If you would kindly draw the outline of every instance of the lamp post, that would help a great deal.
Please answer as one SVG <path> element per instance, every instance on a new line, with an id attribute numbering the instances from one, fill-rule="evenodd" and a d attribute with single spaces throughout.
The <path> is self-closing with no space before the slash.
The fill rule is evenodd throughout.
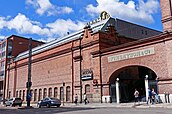
<path id="1" fill-rule="evenodd" d="M 117 78 L 116 81 L 116 96 L 117 104 L 121 103 L 120 102 L 120 98 L 119 85 L 119 78 Z"/>
<path id="2" fill-rule="evenodd" d="M 157 77 L 156 80 L 157 92 L 157 94 L 159 94 L 159 90 L 158 83 L 159 77 Z"/>
<path id="3" fill-rule="evenodd" d="M 148 87 L 149 89 L 148 84 L 148 75 L 146 75 L 145 78 L 145 85 L 146 97 L 146 101 L 148 101 Z"/>
<path id="4" fill-rule="evenodd" d="M 32 57 L 32 38 L 30 38 L 29 41 L 29 47 L 28 45 L 29 50 L 28 63 L 28 82 L 26 83 L 27 91 L 27 107 L 30 107 L 30 101 L 32 96 L 31 93 L 31 84 L 32 86 L 31 77 L 31 71 Z"/>

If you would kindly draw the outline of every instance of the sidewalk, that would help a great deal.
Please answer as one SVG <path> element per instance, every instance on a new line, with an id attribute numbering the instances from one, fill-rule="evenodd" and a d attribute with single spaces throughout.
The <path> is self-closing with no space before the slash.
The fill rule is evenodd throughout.
<path id="1" fill-rule="evenodd" d="M 61 107 L 82 107 L 95 108 L 102 108 L 111 107 L 115 107 L 130 108 L 149 108 L 153 107 L 156 108 L 154 107 L 168 108 L 172 108 L 172 103 L 167 103 L 153 104 L 153 105 L 151 104 L 147 105 L 146 102 L 139 102 L 141 103 L 137 103 L 135 106 L 134 103 L 119 103 L 121 104 L 113 103 L 90 103 L 85 105 L 84 103 L 80 104 L 79 102 L 76 106 L 73 102 L 73 104 L 71 103 L 65 103 L 64 106 L 63 105 L 62 103 Z"/>
<path id="2" fill-rule="evenodd" d="M 85 105 L 84 103 L 80 104 L 79 102 L 76 106 L 74 103 L 64 103 L 64 106 L 63 105 L 62 103 L 61 106 L 62 107 L 81 107 L 84 108 L 82 107 L 89 108 L 107 108 L 107 107 L 111 108 L 115 107 L 122 108 L 157 108 L 155 107 L 164 108 L 172 108 L 172 103 L 164 103 L 156 104 L 150 105 L 152 104 L 148 105 L 145 103 L 147 102 L 139 102 L 141 103 L 137 103 L 135 106 L 134 103 L 119 103 L 121 104 L 113 103 L 90 103 Z M 30 105 L 34 108 L 38 108 L 36 104 L 32 104 Z M 0 103 L 0 108 L 4 108 L 5 106 L 1 104 Z M 22 107 L 26 107 L 26 104 L 23 104 Z"/>

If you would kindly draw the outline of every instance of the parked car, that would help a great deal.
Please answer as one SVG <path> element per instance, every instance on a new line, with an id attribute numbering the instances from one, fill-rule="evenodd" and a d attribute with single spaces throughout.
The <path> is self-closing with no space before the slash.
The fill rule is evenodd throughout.
<path id="1" fill-rule="evenodd" d="M 13 97 L 14 98 L 7 99 L 5 102 L 5 106 L 14 106 L 19 105 L 21 108 L 22 104 L 22 99 L 21 98 L 17 98 Z"/>
<path id="2" fill-rule="evenodd" d="M 54 106 L 60 107 L 61 103 L 61 100 L 56 98 L 53 98 L 47 97 L 37 103 L 37 106 L 40 108 L 43 106 L 49 107 Z"/>

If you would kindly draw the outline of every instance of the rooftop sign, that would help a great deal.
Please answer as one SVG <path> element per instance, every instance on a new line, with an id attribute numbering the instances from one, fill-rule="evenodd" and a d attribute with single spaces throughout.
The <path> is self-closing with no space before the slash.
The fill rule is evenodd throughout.
<path id="1" fill-rule="evenodd" d="M 102 11 L 100 14 L 99 18 L 87 23 L 87 25 L 91 25 L 101 21 L 109 18 L 110 16 L 106 11 Z"/>

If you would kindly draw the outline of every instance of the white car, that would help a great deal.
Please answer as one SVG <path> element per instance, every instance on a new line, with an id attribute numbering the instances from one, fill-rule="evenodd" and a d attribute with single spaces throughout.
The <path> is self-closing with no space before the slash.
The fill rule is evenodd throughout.
<path id="1" fill-rule="evenodd" d="M 17 98 L 13 97 L 14 98 L 11 98 L 6 101 L 5 102 L 5 106 L 14 106 L 19 105 L 21 108 L 22 104 L 22 99 L 21 98 Z"/>

